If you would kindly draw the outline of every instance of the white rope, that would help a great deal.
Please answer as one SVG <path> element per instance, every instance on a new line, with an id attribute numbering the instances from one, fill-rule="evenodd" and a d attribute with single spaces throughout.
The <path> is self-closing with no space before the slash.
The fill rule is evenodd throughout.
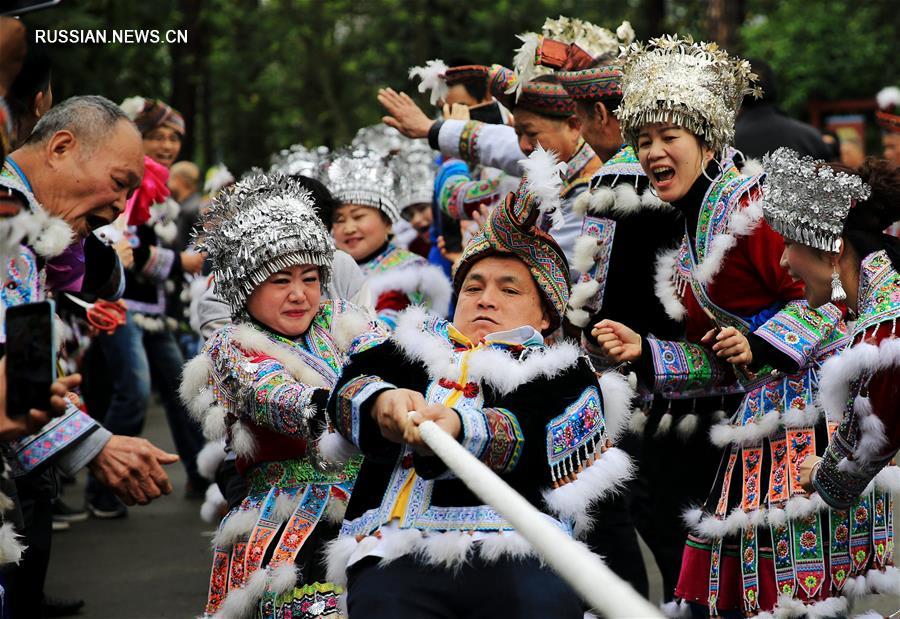
<path id="1" fill-rule="evenodd" d="M 609 617 L 657 618 L 662 616 L 659 610 L 636 592 L 631 586 L 616 575 L 593 553 L 567 536 L 562 530 L 552 524 L 532 505 L 432 421 L 425 421 L 419 427 L 422 439 L 428 446 L 469 489 L 503 516 L 540 554 L 545 561 L 596 610 Z"/>

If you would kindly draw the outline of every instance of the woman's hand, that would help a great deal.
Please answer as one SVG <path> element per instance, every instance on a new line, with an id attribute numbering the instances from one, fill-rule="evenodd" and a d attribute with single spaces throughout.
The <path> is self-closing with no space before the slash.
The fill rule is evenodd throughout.
<path id="1" fill-rule="evenodd" d="M 595 324 L 591 331 L 592 336 L 608 358 L 615 362 L 620 363 L 636 361 L 641 357 L 642 349 L 642 339 L 640 335 L 625 325 L 611 320 L 605 319 Z"/>
<path id="2" fill-rule="evenodd" d="M 801 463 L 799 468 L 800 478 L 800 484 L 804 491 L 811 495 L 814 491 L 812 481 L 817 464 L 823 459 L 815 455 L 808 455 Z"/>
<path id="3" fill-rule="evenodd" d="M 727 327 L 723 329 L 713 329 L 706 333 L 700 342 L 706 345 L 712 344 L 712 349 L 716 356 L 736 365 L 746 365 L 752 362 L 753 357 L 748 338 L 734 327 Z"/>

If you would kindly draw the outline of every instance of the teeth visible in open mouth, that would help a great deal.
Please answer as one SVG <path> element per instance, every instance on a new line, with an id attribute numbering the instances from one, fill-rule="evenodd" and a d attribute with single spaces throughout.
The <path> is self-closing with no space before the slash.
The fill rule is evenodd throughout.
<path id="1" fill-rule="evenodd" d="M 670 180 L 674 176 L 675 172 L 673 168 L 666 166 L 662 166 L 653 170 L 652 171 L 654 176 L 657 181 L 665 181 Z"/>

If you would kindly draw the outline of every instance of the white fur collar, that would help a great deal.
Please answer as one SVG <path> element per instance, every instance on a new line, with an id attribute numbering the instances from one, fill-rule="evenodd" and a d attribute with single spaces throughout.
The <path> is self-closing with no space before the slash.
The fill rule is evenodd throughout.
<path id="1" fill-rule="evenodd" d="M 570 342 L 563 342 L 550 346 L 538 347 L 522 361 L 514 359 L 507 351 L 491 347 L 480 347 L 469 358 L 469 375 L 473 381 L 483 382 L 503 394 L 510 393 L 521 385 L 539 377 L 552 378 L 574 365 L 581 354 L 579 348 Z M 423 364 L 432 379 L 455 376 L 459 371 L 453 361 L 451 342 L 439 334 L 424 328 L 426 322 L 431 319 L 422 308 L 414 307 L 403 312 L 399 317 L 392 339 L 409 359 Z"/>

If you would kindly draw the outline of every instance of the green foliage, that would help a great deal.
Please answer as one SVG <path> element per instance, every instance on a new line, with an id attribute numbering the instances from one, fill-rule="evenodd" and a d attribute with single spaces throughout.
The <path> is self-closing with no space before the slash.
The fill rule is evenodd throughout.
<path id="1" fill-rule="evenodd" d="M 59 29 L 122 28 L 188 29 L 189 46 L 143 45 L 61 45 L 50 48 L 54 64 L 54 91 L 58 100 L 76 94 L 102 94 L 116 101 L 137 94 L 162 98 L 186 113 L 190 135 L 182 155 L 206 166 L 222 160 L 237 174 L 254 166 L 267 167 L 270 155 L 294 143 L 340 145 L 349 141 L 359 127 L 378 122 L 382 112 L 375 98 L 378 89 L 387 86 L 408 91 L 426 105 L 406 76 L 409 67 L 433 58 L 466 57 L 477 63 L 511 63 L 519 32 L 538 29 L 546 16 L 569 15 L 614 28 L 624 19 L 630 19 L 639 37 L 649 35 L 648 6 L 665 6 L 662 28 L 703 37 L 706 1 L 698 0 L 518 0 L 320 0 L 80 0 L 27 16 L 31 27 Z M 747 52 L 769 59 L 782 78 L 785 103 L 791 111 L 801 111 L 808 97 L 870 96 L 886 82 L 885 70 L 894 70 L 888 12 L 878 3 L 789 0 L 747 0 L 751 15 L 743 31 Z"/>
<path id="2" fill-rule="evenodd" d="M 745 46 L 743 52 L 748 56 L 760 58 L 768 62 L 776 73 L 780 94 L 780 105 L 789 112 L 802 115 L 809 100 L 818 99 L 870 98 L 881 88 L 889 84 L 900 82 L 900 71 L 897 64 L 897 27 L 896 7 L 889 2 L 851 2 L 832 0 L 813 2 L 806 0 L 778 0 L 770 11 L 751 14 L 742 30 Z"/>

